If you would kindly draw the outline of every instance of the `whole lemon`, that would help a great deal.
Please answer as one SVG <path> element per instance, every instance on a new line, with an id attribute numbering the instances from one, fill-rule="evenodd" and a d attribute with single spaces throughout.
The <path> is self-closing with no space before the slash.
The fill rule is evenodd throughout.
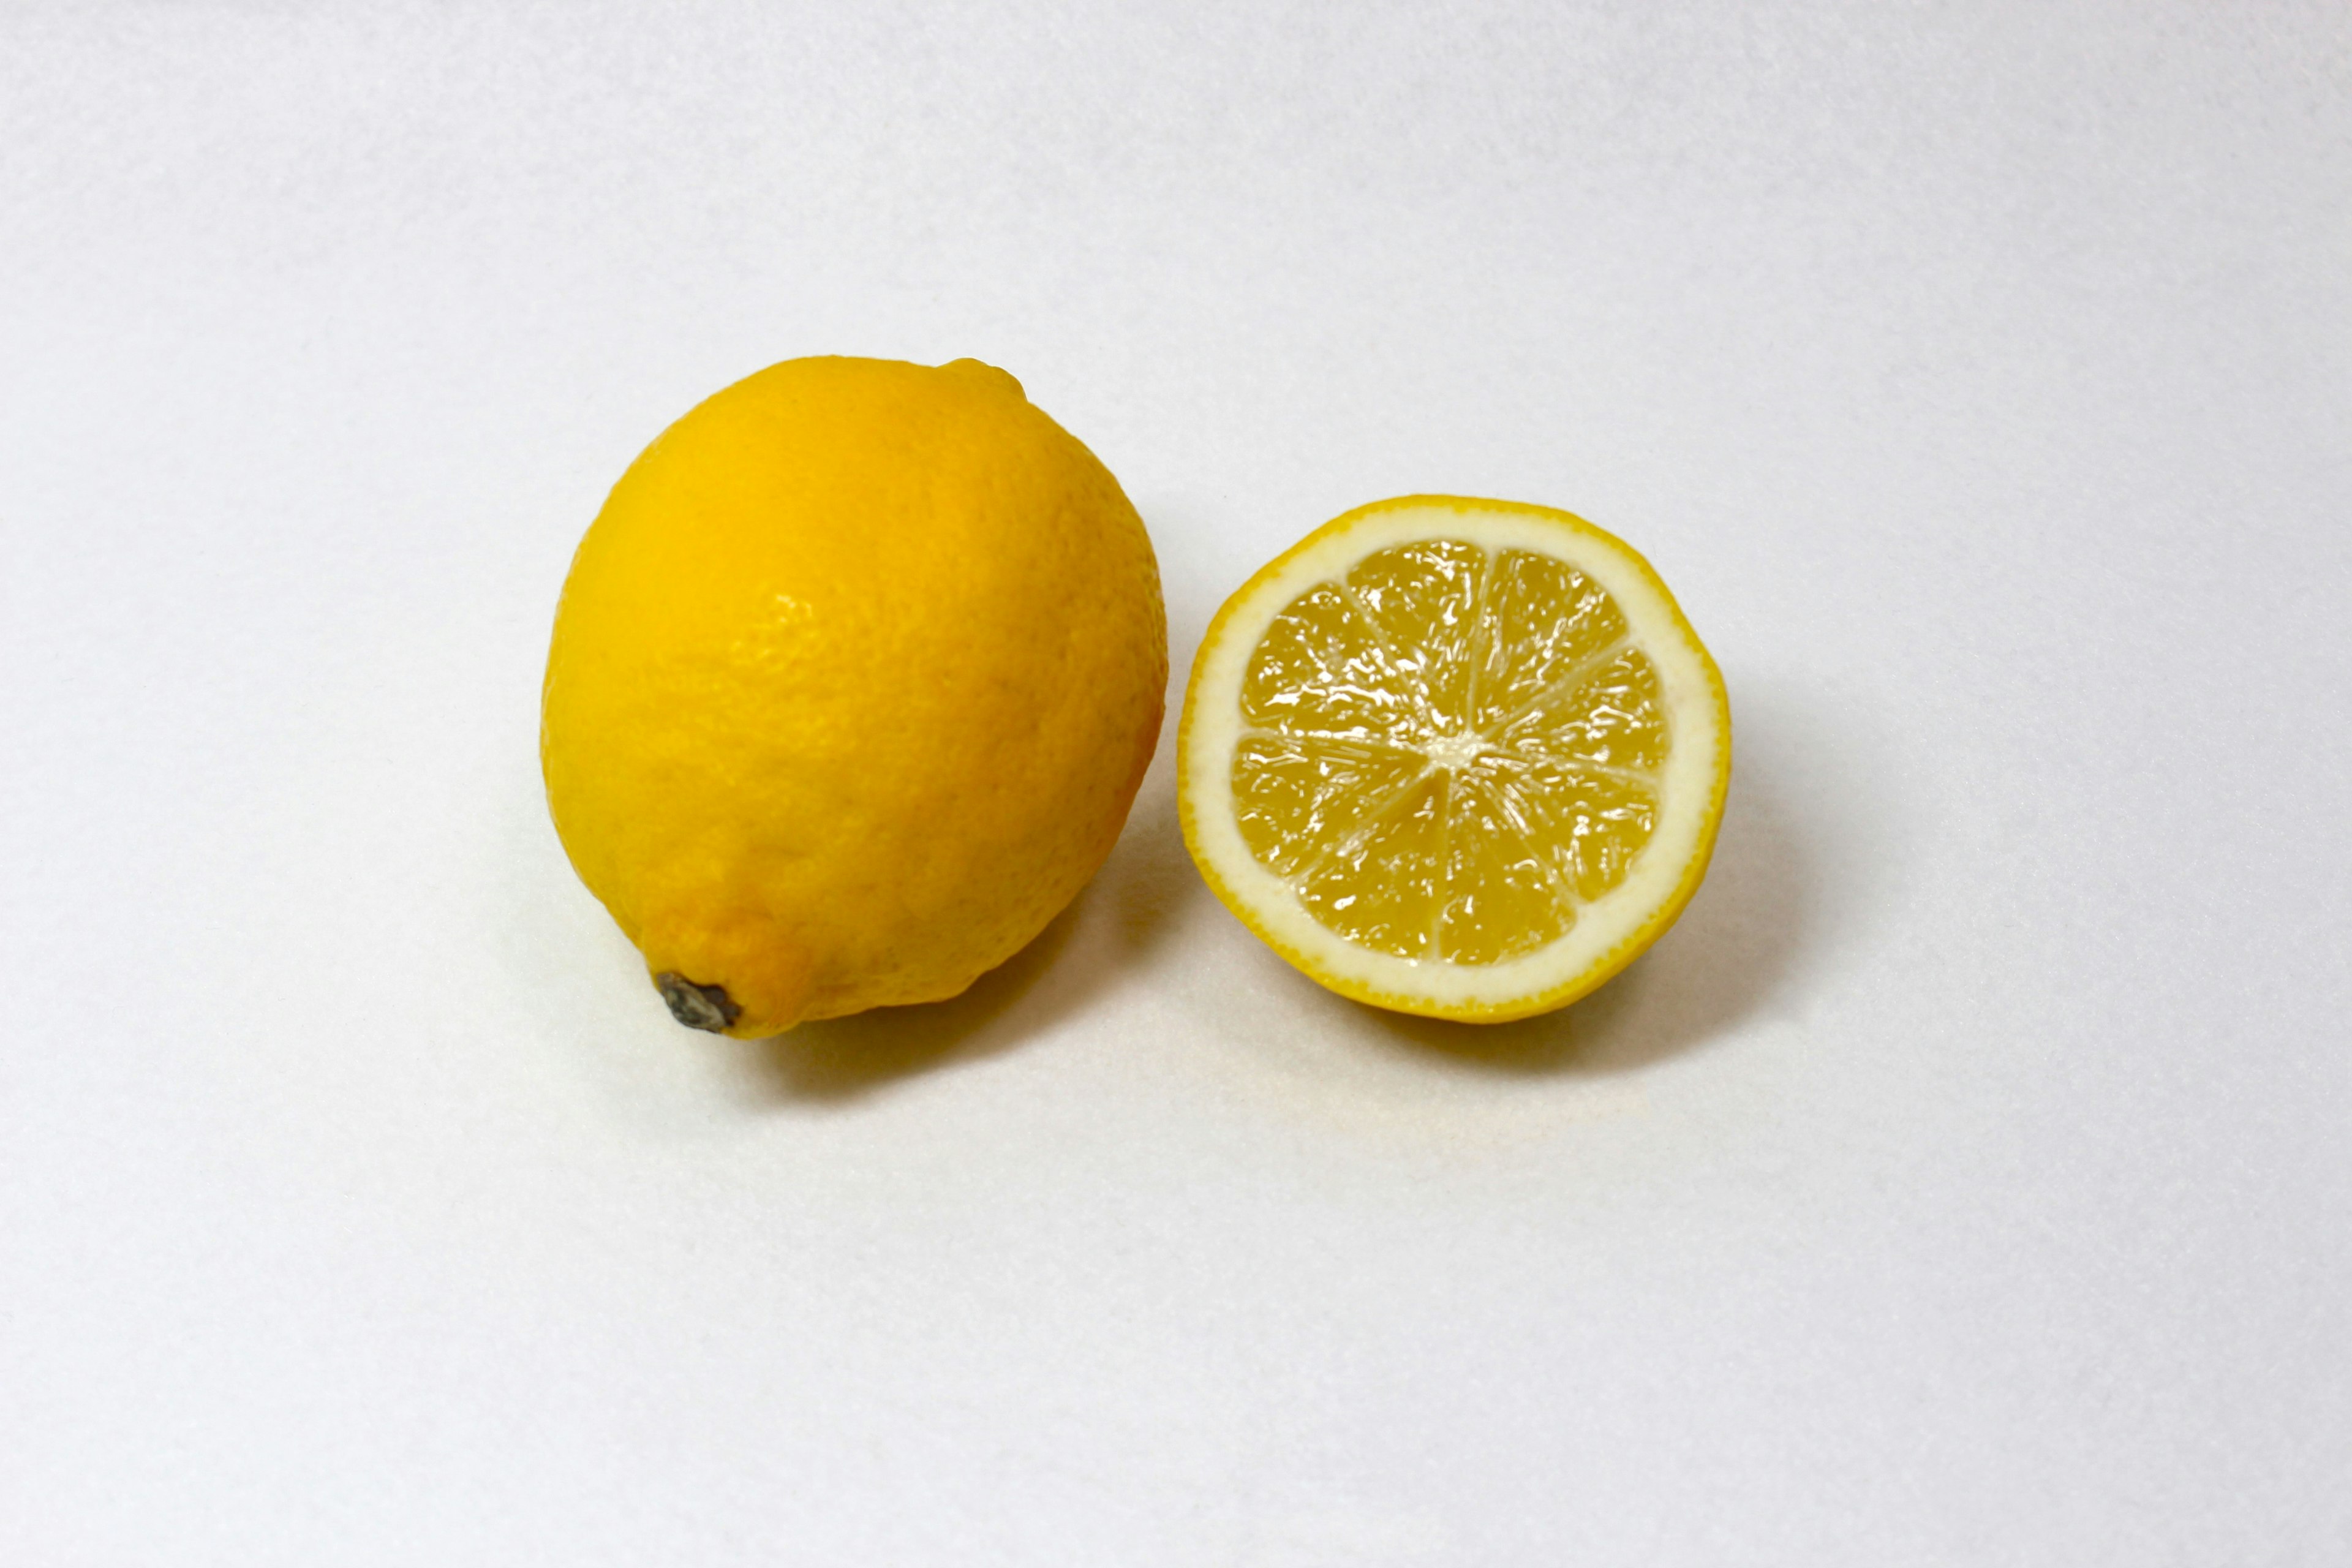
<path id="1" fill-rule="evenodd" d="M 680 1022 L 750 1038 L 870 1007 L 948 998 L 1027 943 L 1078 891 L 1111 849 L 1158 738 L 1167 675 L 1165 621 L 1155 558 L 1142 522 L 1109 471 L 1000 370 L 968 359 L 941 366 L 829 356 L 778 363 L 709 397 L 659 437 L 624 474 L 578 549 L 558 609 L 543 690 L 541 756 L 551 813 L 572 864 L 637 948 Z"/>

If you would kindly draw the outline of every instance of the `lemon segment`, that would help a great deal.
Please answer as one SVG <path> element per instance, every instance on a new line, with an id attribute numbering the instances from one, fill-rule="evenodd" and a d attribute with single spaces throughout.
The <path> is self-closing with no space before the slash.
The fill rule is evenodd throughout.
<path id="1" fill-rule="evenodd" d="M 1729 714 L 1720 674 L 1655 572 L 1623 542 L 1566 512 L 1514 503 L 1428 495 L 1377 503 L 1338 518 L 1261 572 L 1223 606 L 1197 657 L 1180 734 L 1180 795 L 1186 842 L 1213 890 L 1250 928 L 1317 981 L 1361 1001 L 1431 1016 L 1497 1022 L 1564 1005 L 1620 970 L 1673 921 L 1705 874 L 1729 776 Z"/>

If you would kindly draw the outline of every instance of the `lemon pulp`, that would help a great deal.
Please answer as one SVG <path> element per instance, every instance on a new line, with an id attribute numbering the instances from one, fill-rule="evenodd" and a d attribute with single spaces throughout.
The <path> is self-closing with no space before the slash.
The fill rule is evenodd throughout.
<path id="1" fill-rule="evenodd" d="M 1317 921 L 1346 940 L 1399 957 L 1486 964 L 1536 950 L 1566 932 L 1579 906 L 1618 887 L 1654 826 L 1658 768 L 1671 745 L 1653 662 L 1628 640 L 1623 613 L 1592 579 L 1559 560 L 1520 549 L 1489 552 L 1464 540 L 1438 538 L 1371 552 L 1340 581 L 1318 584 L 1282 611 L 1251 658 L 1242 697 L 1248 729 L 1233 760 L 1232 783 L 1241 830 L 1256 859 L 1289 882 Z"/>

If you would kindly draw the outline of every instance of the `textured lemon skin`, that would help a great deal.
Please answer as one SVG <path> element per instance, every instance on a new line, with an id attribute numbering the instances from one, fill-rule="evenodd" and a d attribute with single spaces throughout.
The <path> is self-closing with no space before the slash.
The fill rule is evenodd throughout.
<path id="1" fill-rule="evenodd" d="M 811 1019 L 951 996 L 1030 941 L 1092 876 L 1114 843 L 1158 739 L 1167 677 L 1165 623 L 1156 563 L 1144 526 L 1110 473 L 1002 372 L 969 360 L 937 368 L 871 359 L 815 358 L 783 362 L 716 394 L 670 427 L 625 472 L 582 542 L 562 595 L 543 689 L 541 756 L 551 815 L 573 867 L 645 957 L 649 971 L 722 987 L 740 1011 L 726 1032 L 752 1038 Z"/>
<path id="2" fill-rule="evenodd" d="M 1642 955 L 1680 917 L 1706 875 L 1731 781 L 1731 707 L 1720 671 L 1651 564 L 1621 540 L 1572 513 L 1527 503 L 1435 494 L 1415 494 L 1370 503 L 1332 519 L 1263 567 L 1228 598 L 1210 624 L 1192 666 L 1178 728 L 1179 821 L 1188 850 L 1209 889 L 1246 928 L 1301 973 L 1339 995 L 1388 1010 L 1469 1024 L 1507 1023 L 1557 1010 L 1590 994 Z M 1664 606 L 1678 638 L 1695 658 L 1709 723 L 1719 738 L 1713 768 L 1699 796 L 1695 846 L 1669 887 L 1636 924 L 1592 961 L 1516 996 L 1494 1001 L 1453 1002 L 1409 988 L 1369 984 L 1324 961 L 1313 947 L 1297 942 L 1222 871 L 1202 828 L 1204 813 L 1231 810 L 1224 775 L 1202 764 L 1200 739 L 1211 702 L 1231 700 L 1232 693 L 1204 691 L 1212 650 L 1242 635 L 1239 625 L 1300 559 L 1355 534 L 1362 525 L 1392 514 L 1424 510 L 1517 514 L 1569 530 L 1599 544 L 1637 574 Z"/>

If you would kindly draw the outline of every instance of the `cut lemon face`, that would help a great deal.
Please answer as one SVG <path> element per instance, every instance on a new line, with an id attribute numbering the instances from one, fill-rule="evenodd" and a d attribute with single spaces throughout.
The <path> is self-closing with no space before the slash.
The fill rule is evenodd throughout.
<path id="1" fill-rule="evenodd" d="M 1467 1021 L 1501 1022 L 1564 1006 L 1619 972 L 1673 923 L 1703 879 L 1723 808 L 1730 766 L 1729 707 L 1719 672 L 1663 582 L 1642 557 L 1615 537 L 1562 510 L 1503 501 L 1422 495 L 1373 503 L 1328 522 L 1253 577 L 1215 616 L 1194 663 L 1180 731 L 1180 805 L 1185 841 L 1208 884 L 1242 921 L 1296 966 L 1334 992 L 1390 1009 Z"/>

